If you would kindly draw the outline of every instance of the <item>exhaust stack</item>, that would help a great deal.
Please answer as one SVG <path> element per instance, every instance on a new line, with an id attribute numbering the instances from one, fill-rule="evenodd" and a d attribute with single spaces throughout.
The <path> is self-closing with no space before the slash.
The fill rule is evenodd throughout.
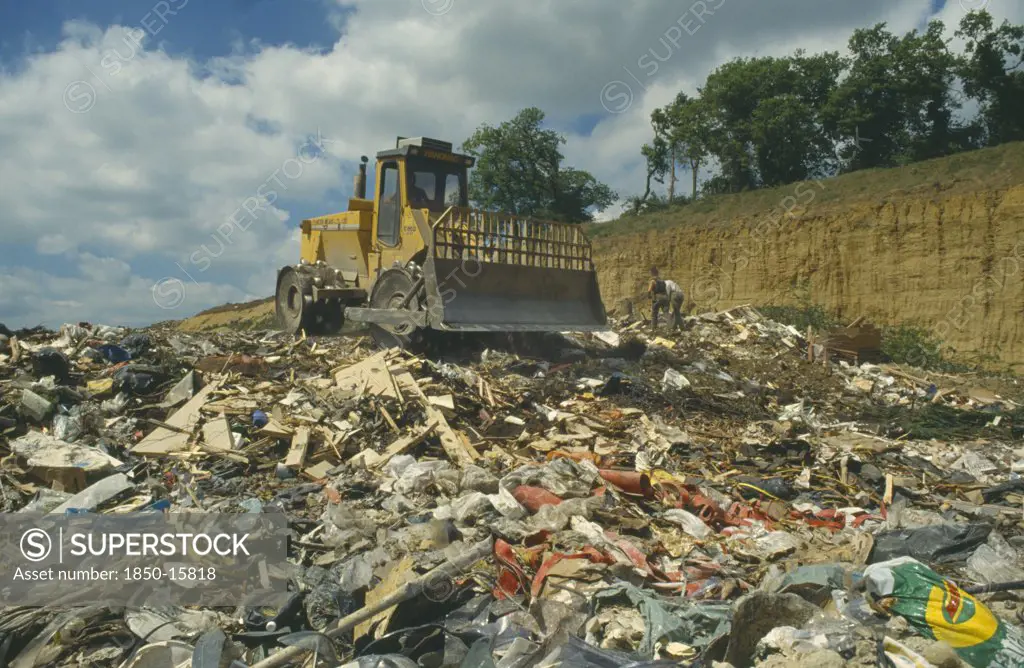
<path id="1" fill-rule="evenodd" d="M 361 199 L 366 199 L 366 164 L 369 159 L 365 156 L 361 156 L 361 162 L 358 173 L 354 176 L 354 198 Z"/>

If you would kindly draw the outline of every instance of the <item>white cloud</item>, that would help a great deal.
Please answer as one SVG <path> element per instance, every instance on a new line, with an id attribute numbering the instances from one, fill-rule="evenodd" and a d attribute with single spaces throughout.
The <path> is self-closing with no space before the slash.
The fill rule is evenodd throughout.
<path id="1" fill-rule="evenodd" d="M 637 0 L 628 5 L 580 0 L 523 0 L 513 3 L 459 0 L 338 0 L 346 12 L 337 44 L 318 52 L 287 46 L 246 45 L 231 56 L 200 63 L 165 53 L 153 37 L 136 46 L 130 37 L 139 26 L 100 26 L 71 21 L 58 48 L 28 56 L 23 67 L 0 76 L 0 222 L 4 243 L 35 251 L 31 266 L 0 266 L 0 316 L 9 325 L 82 319 L 138 324 L 185 315 L 210 305 L 271 294 L 275 269 L 298 258 L 295 209 L 319 213 L 341 209 L 350 190 L 355 158 L 391 146 L 396 135 L 427 135 L 460 142 L 482 122 L 499 123 L 527 105 L 543 108 L 552 124 L 568 134 L 567 162 L 592 172 L 625 196 L 642 191 L 644 171 L 638 147 L 650 138 L 649 113 L 683 89 L 693 92 L 712 68 L 729 58 L 842 48 L 854 28 L 886 20 L 895 31 L 910 30 L 928 18 L 930 0 L 837 2 L 824 5 L 818 0 L 709 0 L 681 4 L 667 0 Z M 619 115 L 605 112 L 601 92 L 614 80 L 630 86 L 633 103 Z M 180 282 L 185 294 L 177 309 L 163 310 L 154 301 L 153 283 L 165 278 Z M 303 165 L 296 152 L 320 129 L 328 153 Z M 602 118 L 585 136 L 571 132 L 580 118 Z M 76 276 L 58 279 L 38 267 L 49 262 Z M 252 205 L 271 189 L 277 200 L 261 212 Z M 187 9 L 167 21 L 191 21 Z M 423 8 L 450 9 L 435 16 Z"/>

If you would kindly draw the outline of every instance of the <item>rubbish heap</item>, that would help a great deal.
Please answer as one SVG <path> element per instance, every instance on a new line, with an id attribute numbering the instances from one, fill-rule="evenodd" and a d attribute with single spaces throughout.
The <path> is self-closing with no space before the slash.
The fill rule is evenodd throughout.
<path id="1" fill-rule="evenodd" d="M 376 348 L 369 337 L 296 338 L 271 331 L 186 334 L 167 324 L 139 331 L 84 323 L 13 332 L 0 325 L 0 502 L 3 512 L 118 514 L 145 512 L 285 513 L 289 523 L 290 599 L 279 608 L 125 607 L 7 607 L 0 610 L 0 658 L 9 666 L 443 666 L 542 667 L 627 666 L 1023 666 L 1024 446 L 1024 395 L 1014 377 L 942 374 L 887 365 L 808 359 L 808 343 L 800 332 L 743 307 L 687 318 L 681 331 L 648 332 L 646 322 L 617 321 L 607 332 L 454 341 L 427 354 Z"/>

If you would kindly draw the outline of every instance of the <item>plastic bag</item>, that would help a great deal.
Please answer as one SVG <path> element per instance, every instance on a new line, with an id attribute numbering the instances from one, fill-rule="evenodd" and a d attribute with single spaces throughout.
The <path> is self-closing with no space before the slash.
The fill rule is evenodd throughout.
<path id="1" fill-rule="evenodd" d="M 944 579 L 925 565 L 908 556 L 869 566 L 864 573 L 866 588 L 875 601 L 876 606 L 903 617 L 919 632 L 927 637 L 948 643 L 966 663 L 976 668 L 999 668 L 1024 665 L 1024 632 L 996 617 L 984 604 L 962 590 L 952 581 Z"/>
<path id="2" fill-rule="evenodd" d="M 901 557 L 909 557 L 928 563 L 941 563 L 965 561 L 987 538 L 993 527 L 983 524 L 944 524 L 920 527 L 916 529 L 883 532 L 876 535 L 875 542 L 870 558 L 870 563 L 877 563 Z"/>
<path id="3" fill-rule="evenodd" d="M 99 411 L 95 405 L 81 404 L 76 406 L 67 414 L 57 415 L 53 422 L 53 434 L 56 438 L 69 442 L 74 442 L 83 435 L 89 433 L 97 433 L 101 426 L 103 421 Z"/>
<path id="4" fill-rule="evenodd" d="M 712 532 L 711 528 L 702 520 L 695 515 L 683 509 L 670 509 L 664 513 L 664 518 L 669 521 L 679 526 L 684 532 L 693 537 L 699 539 L 703 539 L 709 536 Z"/>

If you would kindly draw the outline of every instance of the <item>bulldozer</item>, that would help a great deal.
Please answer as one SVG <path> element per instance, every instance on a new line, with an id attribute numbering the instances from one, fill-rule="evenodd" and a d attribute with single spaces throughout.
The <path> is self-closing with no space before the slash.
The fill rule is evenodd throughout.
<path id="1" fill-rule="evenodd" d="M 423 137 L 397 138 L 395 148 L 376 153 L 375 193 L 367 198 L 367 157 L 362 155 L 347 211 L 301 221 L 300 264 L 283 267 L 277 273 L 276 315 L 280 328 L 291 333 L 338 334 L 346 322 L 368 324 L 376 341 L 387 346 L 407 347 L 426 332 L 535 332 L 586 331 L 606 328 L 607 318 L 600 296 L 590 245 L 580 226 L 470 208 L 467 178 L 476 158 L 455 152 L 451 143 Z"/>

